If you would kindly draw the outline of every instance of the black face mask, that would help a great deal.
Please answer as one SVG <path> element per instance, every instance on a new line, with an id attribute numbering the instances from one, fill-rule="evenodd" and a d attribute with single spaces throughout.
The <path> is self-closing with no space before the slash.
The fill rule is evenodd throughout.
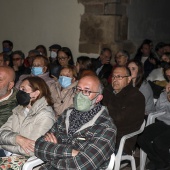
<path id="1" fill-rule="evenodd" d="M 30 98 L 31 100 L 30 94 L 25 92 L 21 90 L 19 90 L 16 95 L 16 99 L 17 99 L 19 105 L 26 106 L 30 103 Z"/>

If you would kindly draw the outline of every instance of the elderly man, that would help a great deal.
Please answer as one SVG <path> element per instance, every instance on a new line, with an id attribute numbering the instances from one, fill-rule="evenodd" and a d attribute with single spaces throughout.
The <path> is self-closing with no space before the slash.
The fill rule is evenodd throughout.
<path id="1" fill-rule="evenodd" d="M 145 101 L 144 97 L 141 92 L 130 84 L 131 80 L 131 74 L 129 69 L 123 66 L 121 67 L 117 67 L 113 70 L 112 79 L 112 85 L 110 85 L 106 88 L 105 89 L 103 95 L 103 104 L 108 107 L 108 110 L 111 117 L 112 117 L 115 124 L 117 128 L 116 147 L 116 149 L 118 149 L 121 137 L 127 134 L 135 131 L 139 129 L 144 119 L 145 109 Z M 128 154 L 132 154 L 132 148 L 133 150 L 136 142 L 136 138 L 131 138 L 131 139 L 127 141 L 125 145 L 124 152 Z"/>
<path id="2" fill-rule="evenodd" d="M 15 73 L 12 68 L 5 66 L 0 66 L 0 128 L 3 125 L 12 114 L 12 109 L 17 105 L 16 96 L 16 90 L 12 87 L 14 87 Z"/>
<path id="3" fill-rule="evenodd" d="M 112 55 L 112 51 L 108 48 L 103 48 L 101 51 L 100 56 L 96 59 L 92 59 L 92 62 L 94 70 L 98 76 L 101 80 L 104 85 L 107 85 L 107 80 L 109 76 L 111 73 L 112 69 L 112 65 L 110 63 Z"/>
<path id="4" fill-rule="evenodd" d="M 99 103 L 103 99 L 102 92 L 102 88 L 101 84 L 99 80 L 96 76 L 85 76 L 79 80 L 77 87 L 75 88 L 74 107 L 66 109 L 64 112 L 58 119 L 50 131 L 36 141 L 35 148 L 35 155 L 44 161 L 47 162 L 44 166 L 40 168 L 41 170 L 64 169 L 70 170 L 75 169 L 87 170 L 88 169 L 92 170 L 97 169 L 105 169 L 108 165 L 111 154 L 114 153 L 116 128 L 111 119 L 106 108 Z"/>

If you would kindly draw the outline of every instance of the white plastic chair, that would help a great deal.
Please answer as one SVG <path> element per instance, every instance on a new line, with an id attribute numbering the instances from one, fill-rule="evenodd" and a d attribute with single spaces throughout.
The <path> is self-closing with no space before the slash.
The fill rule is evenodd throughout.
<path id="1" fill-rule="evenodd" d="M 22 169 L 23 170 L 31 170 L 35 167 L 42 164 L 43 162 L 43 161 L 35 156 L 31 156 L 33 157 L 30 157 L 24 165 Z"/>
<path id="2" fill-rule="evenodd" d="M 146 126 L 147 126 L 155 122 L 155 119 L 160 116 L 165 114 L 167 112 L 152 112 L 154 113 L 150 113 L 148 116 L 148 118 Z M 141 149 L 140 150 L 140 170 L 144 170 L 146 161 L 147 154 Z"/>
<path id="3" fill-rule="evenodd" d="M 42 164 L 43 162 L 43 161 L 35 156 L 32 156 L 32 157 L 28 159 L 26 163 L 24 165 L 22 169 L 23 170 L 31 170 L 35 167 Z M 115 161 L 115 156 L 114 152 L 111 156 L 109 164 L 106 170 L 113 170 L 114 165 Z"/>
<path id="4" fill-rule="evenodd" d="M 125 160 L 129 160 L 131 163 L 132 170 L 136 170 L 136 165 L 135 160 L 133 156 L 134 155 L 122 155 L 124 147 L 124 146 L 126 139 L 128 139 L 137 135 L 143 132 L 145 125 L 145 119 L 143 123 L 144 124 L 142 124 L 140 129 L 137 131 L 123 136 L 121 139 L 119 147 L 118 152 L 115 158 L 115 165 L 114 170 L 118 170 L 120 169 L 121 161 Z"/>

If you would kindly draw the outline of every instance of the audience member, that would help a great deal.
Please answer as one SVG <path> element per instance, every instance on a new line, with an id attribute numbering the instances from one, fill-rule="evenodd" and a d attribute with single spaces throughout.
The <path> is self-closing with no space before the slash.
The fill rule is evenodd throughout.
<path id="1" fill-rule="evenodd" d="M 117 66 L 126 66 L 127 63 L 130 58 L 130 57 L 129 53 L 125 50 L 121 50 L 117 52 L 115 56 L 115 61 Z"/>
<path id="2" fill-rule="evenodd" d="M 150 112 L 154 112 L 155 110 L 153 94 L 153 92 L 149 84 L 144 78 L 144 74 L 143 65 L 140 61 L 136 60 L 133 59 L 128 62 L 128 65 L 127 65 L 131 72 L 131 74 L 133 86 L 138 88 L 140 92 L 144 95 L 145 99 L 145 113 L 147 116 Z"/>
<path id="3" fill-rule="evenodd" d="M 28 55 L 25 60 L 26 66 L 26 67 L 30 67 L 31 69 L 33 61 L 35 57 L 40 55 L 40 52 L 37 50 L 30 50 L 28 53 Z"/>
<path id="4" fill-rule="evenodd" d="M 164 49 L 164 53 L 169 52 L 170 54 L 170 44 L 165 44 Z"/>
<path id="5" fill-rule="evenodd" d="M 10 60 L 9 56 L 8 55 L 4 53 L 0 53 L 0 66 L 9 66 Z"/>
<path id="6" fill-rule="evenodd" d="M 49 47 L 50 54 L 50 58 L 49 56 L 50 63 L 54 63 L 59 64 L 57 58 L 57 54 L 59 49 L 61 49 L 61 46 L 57 44 L 54 44 Z"/>
<path id="7" fill-rule="evenodd" d="M 49 59 L 50 63 L 50 75 L 53 76 L 57 78 L 59 77 L 59 72 L 61 68 L 60 67 L 60 63 L 59 65 L 57 54 L 59 49 L 61 49 L 61 46 L 57 44 L 54 44 L 49 47 L 50 55 Z"/>
<path id="8" fill-rule="evenodd" d="M 58 78 L 59 76 L 59 74 L 61 70 L 61 68 L 65 67 L 69 65 L 74 66 L 74 63 L 72 54 L 71 50 L 67 47 L 62 47 L 62 48 L 58 50 L 57 55 L 57 57 L 59 65 L 56 65 L 56 67 L 52 69 L 56 69 L 52 72 L 55 72 L 55 75 L 54 76 Z"/>
<path id="9" fill-rule="evenodd" d="M 99 103 L 102 99 L 102 86 L 99 80 L 96 76 L 86 76 L 79 80 L 78 84 L 75 90 L 74 107 L 67 110 L 61 115 L 50 131 L 36 141 L 35 148 L 35 155 L 47 163 L 40 168 L 41 170 L 50 169 L 87 169 L 91 170 L 98 169 L 105 169 L 108 165 L 111 154 L 114 152 L 115 146 L 115 142 L 116 128 L 111 119 L 106 108 Z"/>
<path id="10" fill-rule="evenodd" d="M 144 41 L 139 48 L 136 55 L 135 54 L 135 59 L 141 61 L 144 65 L 144 74 L 145 78 L 149 75 L 152 70 L 158 67 L 159 63 L 158 59 L 156 59 L 156 58 L 152 52 L 151 49 L 150 42 L 148 41 Z"/>
<path id="11" fill-rule="evenodd" d="M 165 43 L 161 42 L 160 41 L 157 45 L 156 43 L 155 50 L 155 54 L 154 52 L 155 57 L 159 60 L 161 60 L 161 57 L 164 53 L 164 49 Z"/>
<path id="12" fill-rule="evenodd" d="M 73 89 L 77 84 L 77 80 L 76 82 L 77 76 L 76 71 L 74 66 L 68 66 L 61 69 L 59 78 L 57 82 L 56 83 L 56 91 L 55 93 L 56 97 L 56 101 L 54 101 L 54 108 L 56 115 L 56 117 L 60 116 L 63 112 L 64 110 L 73 105 L 73 98 L 74 96 Z"/>
<path id="13" fill-rule="evenodd" d="M 12 54 L 13 44 L 10 40 L 5 40 L 2 42 L 3 52 L 4 53 L 8 55 L 11 55 Z"/>
<path id="14" fill-rule="evenodd" d="M 30 68 L 25 67 L 24 62 L 25 56 L 23 52 L 18 50 L 19 51 L 14 51 L 12 54 L 13 69 L 14 69 L 16 77 L 15 80 L 16 83 L 18 81 L 20 76 L 24 74 L 30 74 L 31 72 Z"/>
<path id="15" fill-rule="evenodd" d="M 0 128 L 3 125 L 12 114 L 12 109 L 17 106 L 16 93 L 17 92 L 15 88 L 12 87 L 14 87 L 15 73 L 11 67 L 4 66 L 0 66 Z"/>
<path id="16" fill-rule="evenodd" d="M 139 136 L 138 141 L 139 146 L 146 152 L 148 156 L 150 161 L 146 166 L 147 169 L 160 170 L 169 170 L 170 168 L 170 163 L 169 159 L 170 155 L 169 151 L 170 145 L 169 134 L 170 136 L 170 94 L 170 86 L 168 83 L 166 91 L 162 92 L 156 104 L 156 110 L 159 111 L 164 111 L 167 113 L 157 118 L 160 121 L 157 121 L 153 124 L 150 125 L 145 128 L 143 133 Z"/>
<path id="17" fill-rule="evenodd" d="M 112 117 L 117 128 L 116 147 L 117 150 L 119 147 L 120 141 L 122 137 L 123 136 L 127 134 L 131 133 L 139 129 L 140 128 L 142 123 L 143 123 L 145 112 L 145 101 L 144 97 L 140 91 L 136 88 L 131 85 L 131 73 L 129 69 L 123 66 L 122 67 L 118 66 L 120 67 L 116 67 L 113 71 L 112 78 L 112 85 L 110 85 L 104 89 L 103 98 L 103 105 L 107 106 L 110 116 Z M 132 154 L 132 150 L 134 149 L 136 142 L 136 137 L 127 140 L 125 145 L 124 152 L 124 153 L 128 154 Z"/>
<path id="18" fill-rule="evenodd" d="M 108 48 L 103 48 L 101 51 L 100 56 L 96 59 L 92 59 L 93 68 L 99 78 L 102 82 L 105 87 L 107 84 L 107 80 L 109 76 L 111 73 L 112 69 L 112 65 L 110 63 L 112 56 L 112 51 Z"/>
<path id="19" fill-rule="evenodd" d="M 93 71 L 92 70 L 92 63 L 90 58 L 86 56 L 81 56 L 77 58 L 76 67 L 76 71 L 78 75 L 78 79 L 80 79 L 83 72 L 89 70 Z"/>
<path id="20" fill-rule="evenodd" d="M 55 121 L 55 117 L 54 112 L 52 108 L 53 103 L 51 98 L 50 91 L 44 80 L 38 77 L 27 77 L 21 82 L 20 89 L 17 94 L 16 97 L 19 104 L 14 110 L 13 108 L 13 114 L 8 120 L 0 129 L 0 144 L 3 149 L 1 152 L 1 156 L 8 156 L 10 151 L 12 153 L 26 155 L 34 155 L 34 144 L 36 139 L 43 135 L 51 128 Z"/>
<path id="21" fill-rule="evenodd" d="M 39 51 L 40 55 L 42 55 L 46 57 L 47 57 L 47 50 L 45 46 L 43 45 L 39 45 L 37 46 L 36 46 L 35 50 Z"/>

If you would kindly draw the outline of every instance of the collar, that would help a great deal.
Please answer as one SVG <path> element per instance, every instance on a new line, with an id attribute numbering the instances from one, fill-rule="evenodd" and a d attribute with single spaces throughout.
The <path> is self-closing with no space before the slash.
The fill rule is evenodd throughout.
<path id="1" fill-rule="evenodd" d="M 13 89 L 11 89 L 11 91 L 9 95 L 4 98 L 0 100 L 0 102 L 2 102 L 9 99 L 9 98 L 13 93 Z"/>

